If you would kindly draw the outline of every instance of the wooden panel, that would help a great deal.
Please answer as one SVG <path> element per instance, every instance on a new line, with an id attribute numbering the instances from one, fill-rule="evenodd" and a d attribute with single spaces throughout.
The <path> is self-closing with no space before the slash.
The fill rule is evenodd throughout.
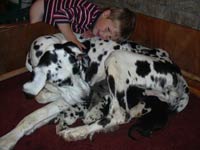
<path id="1" fill-rule="evenodd" d="M 0 75 L 9 72 L 20 68 L 25 66 L 25 61 L 26 55 L 33 40 L 39 36 L 42 35 L 58 32 L 57 30 L 49 25 L 42 23 L 38 23 L 33 25 L 27 24 L 21 24 L 4 26 L 0 26 L 0 53 L 1 58 L 0 61 Z"/>
<path id="2" fill-rule="evenodd" d="M 178 25 L 170 23 L 169 22 L 154 18 L 145 16 L 138 13 L 137 18 L 136 28 L 131 38 L 135 41 L 141 44 L 145 45 L 149 47 L 157 47 L 162 48 L 168 51 L 174 61 L 183 69 L 200 77 L 200 31 L 195 30 Z"/>

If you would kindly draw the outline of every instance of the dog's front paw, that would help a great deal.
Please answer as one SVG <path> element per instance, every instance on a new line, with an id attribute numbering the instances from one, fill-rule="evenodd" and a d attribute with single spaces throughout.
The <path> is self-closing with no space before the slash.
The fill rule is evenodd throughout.
<path id="1" fill-rule="evenodd" d="M 28 82 L 24 84 L 23 87 L 23 92 L 27 95 L 31 95 L 31 97 L 36 96 L 38 94 L 36 90 L 35 89 L 36 86 L 31 82 Z"/>
<path id="2" fill-rule="evenodd" d="M 57 133 L 58 135 L 63 137 L 66 141 L 74 141 L 86 139 L 89 134 L 87 126 L 84 126 L 80 127 L 72 128 L 61 131 L 58 133 Z"/>

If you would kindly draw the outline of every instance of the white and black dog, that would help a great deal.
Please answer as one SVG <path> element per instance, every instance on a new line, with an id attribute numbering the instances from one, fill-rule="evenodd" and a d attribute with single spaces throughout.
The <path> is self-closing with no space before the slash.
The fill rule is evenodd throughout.
<path id="1" fill-rule="evenodd" d="M 68 141 L 73 141 L 91 137 L 95 132 L 104 131 L 115 126 L 129 122 L 133 118 L 137 118 L 137 122 L 132 126 L 130 130 L 135 130 L 148 137 L 154 130 L 164 127 L 170 112 L 179 112 L 183 110 L 188 103 L 189 98 L 188 93 L 189 93 L 187 84 L 181 74 L 179 67 L 171 61 L 167 52 L 160 49 L 151 49 L 137 44 L 131 41 L 127 41 L 120 43 L 102 40 L 98 38 L 86 39 L 77 34 L 77 38 L 86 45 L 87 49 L 83 51 L 79 50 L 77 46 L 71 42 L 67 42 L 62 34 L 58 34 L 43 36 L 38 38 L 32 43 L 30 52 L 27 55 L 26 68 L 33 73 L 33 80 L 24 84 L 23 91 L 29 95 L 36 96 L 36 100 L 40 103 L 49 103 L 49 104 L 25 117 L 12 131 L 0 138 L 0 149 L 6 150 L 12 148 L 22 136 L 30 134 L 36 129 L 56 118 L 59 123 L 57 127 L 57 133 Z M 84 125 L 76 127 L 68 127 L 78 119 L 82 119 Z M 133 138 L 130 131 L 129 136 Z"/>

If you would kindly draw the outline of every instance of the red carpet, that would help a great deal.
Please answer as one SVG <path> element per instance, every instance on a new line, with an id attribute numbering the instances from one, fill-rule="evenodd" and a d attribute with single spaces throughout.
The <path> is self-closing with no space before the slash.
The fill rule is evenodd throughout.
<path id="1" fill-rule="evenodd" d="M 177 115 L 171 117 L 166 127 L 163 129 L 154 133 L 150 138 L 143 137 L 135 133 L 136 141 L 131 140 L 127 135 L 128 130 L 131 125 L 131 123 L 121 126 L 117 131 L 109 133 L 103 133 L 95 134 L 92 142 L 88 139 L 80 141 L 74 142 L 67 142 L 55 134 L 55 125 L 51 124 L 45 126 L 37 130 L 32 134 L 28 136 L 23 137 L 17 144 L 14 150 L 80 150 L 106 150 L 110 149 L 121 150 L 200 150 L 200 99 L 194 95 L 190 95 L 190 99 L 189 104 L 185 110 Z M 25 98 L 22 91 L 22 86 L 30 77 L 30 73 L 26 73 L 17 77 L 1 82 L 0 83 L 0 121 L 1 119 L 0 128 L 0 137 L 6 133 L 17 125 L 18 122 L 28 114 L 40 107 L 43 105 L 38 104 L 34 99 L 30 100 Z"/>

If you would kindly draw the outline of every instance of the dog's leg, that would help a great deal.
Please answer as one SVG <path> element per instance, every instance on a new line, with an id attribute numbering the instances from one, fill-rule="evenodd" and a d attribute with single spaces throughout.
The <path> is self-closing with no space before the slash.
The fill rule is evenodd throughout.
<path id="1" fill-rule="evenodd" d="M 37 102 L 43 104 L 55 101 L 56 100 L 57 100 L 62 97 L 60 93 L 52 92 L 45 88 L 43 88 L 35 98 Z"/>
<path id="2" fill-rule="evenodd" d="M 109 116 L 95 122 L 89 125 L 85 125 L 73 128 L 72 128 L 65 130 L 59 132 L 58 134 L 63 137 L 66 141 L 75 141 L 84 139 L 88 137 L 88 135 L 93 136 L 94 134 L 94 133 L 106 130 L 109 128 L 115 127 L 121 124 L 125 123 L 123 118 L 122 120 L 121 117 L 117 116 L 113 116 L 109 115 Z"/>
<path id="3" fill-rule="evenodd" d="M 36 67 L 35 69 L 34 67 L 34 76 L 33 81 L 25 83 L 23 86 L 23 91 L 27 94 L 35 96 L 38 94 L 45 85 L 47 77 L 47 69 L 45 68 Z"/>
<path id="4" fill-rule="evenodd" d="M 125 123 L 126 118 L 126 114 L 124 110 L 119 107 L 118 103 L 114 103 L 110 105 L 111 107 L 111 108 L 107 117 L 105 117 L 102 119 L 95 121 L 95 122 L 88 125 L 79 126 L 79 127 L 72 128 L 65 130 L 63 130 L 57 133 L 57 134 L 61 136 L 67 141 L 75 141 L 84 139 L 88 137 L 88 135 L 93 136 L 94 133 L 106 130 L 109 128 L 115 127 L 121 124 Z"/>
<path id="5" fill-rule="evenodd" d="M 107 96 L 104 96 L 104 98 L 100 99 L 98 103 L 94 105 L 91 106 L 93 107 L 89 106 L 92 108 L 89 108 L 88 112 L 86 114 L 83 119 L 84 124 L 90 124 L 98 120 L 99 120 L 108 115 L 109 111 L 110 99 L 109 95 L 105 95 Z"/>
<path id="6" fill-rule="evenodd" d="M 0 138 L 0 150 L 9 150 L 13 148 L 18 141 L 19 140 L 25 135 L 29 135 L 30 134 L 35 130 L 40 127 L 46 124 L 57 116 L 61 111 L 65 110 L 68 106 L 64 101 L 64 100 L 61 99 L 51 103 L 35 111 L 24 118 L 15 128 L 5 135 Z"/>

